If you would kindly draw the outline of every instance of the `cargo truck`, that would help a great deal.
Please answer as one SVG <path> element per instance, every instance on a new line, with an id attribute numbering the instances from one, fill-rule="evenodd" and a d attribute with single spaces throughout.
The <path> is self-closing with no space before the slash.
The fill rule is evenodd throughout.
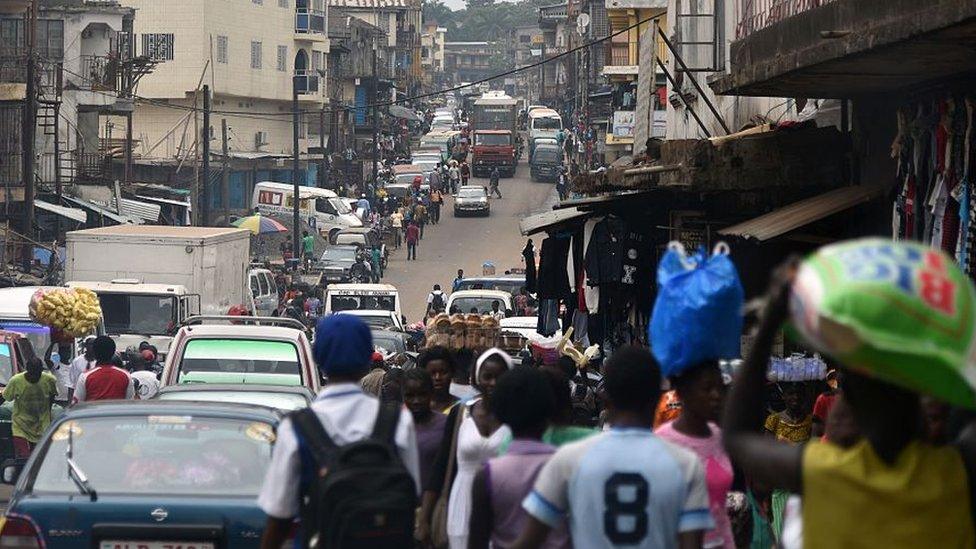
<path id="1" fill-rule="evenodd" d="M 67 232 L 65 278 L 69 287 L 89 287 L 99 296 L 106 333 L 115 339 L 120 350 L 147 340 L 165 356 L 176 330 L 187 317 L 198 314 L 226 314 L 233 305 L 243 305 L 254 312 L 253 296 L 248 287 L 250 231 L 234 228 L 121 225 L 117 226 Z"/>
<path id="2" fill-rule="evenodd" d="M 474 177 L 487 177 L 496 166 L 502 176 L 513 176 L 516 169 L 516 160 L 517 116 L 516 111 L 517 101 L 501 92 L 488 92 L 474 102 L 470 123 L 472 135 L 472 156 L 471 167 Z"/>

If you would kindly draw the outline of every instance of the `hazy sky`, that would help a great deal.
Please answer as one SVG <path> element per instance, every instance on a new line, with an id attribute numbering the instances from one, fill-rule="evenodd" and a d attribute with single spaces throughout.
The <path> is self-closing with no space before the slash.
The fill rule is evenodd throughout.
<path id="1" fill-rule="evenodd" d="M 465 0 L 444 0 L 445 5 L 453 10 L 457 10 L 465 8 Z"/>

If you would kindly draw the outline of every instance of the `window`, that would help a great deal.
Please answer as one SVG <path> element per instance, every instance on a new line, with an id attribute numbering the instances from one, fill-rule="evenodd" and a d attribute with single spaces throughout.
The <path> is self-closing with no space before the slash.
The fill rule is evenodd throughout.
<path id="1" fill-rule="evenodd" d="M 148 34 L 142 34 L 142 55 L 146 56 L 155 61 L 162 61 L 173 60 L 175 55 L 174 42 L 174 34 L 170 33 L 150 33 Z"/>
<path id="2" fill-rule="evenodd" d="M 277 46 L 277 71 L 287 71 L 287 60 L 288 50 L 287 46 Z"/>
<path id="3" fill-rule="evenodd" d="M 252 3 L 259 5 L 261 5 L 263 4 L 263 0 L 252 0 Z"/>
<path id="4" fill-rule="evenodd" d="M 262 42 L 252 41 L 251 44 L 251 69 L 261 69 L 262 65 Z"/>
<path id="5" fill-rule="evenodd" d="M 228 63 L 228 36 L 216 36 L 216 62 L 225 64 Z"/>
<path id="6" fill-rule="evenodd" d="M 519 39 L 521 43 L 529 43 L 531 39 L 531 35 L 521 35 L 520 34 Z"/>
<path id="7" fill-rule="evenodd" d="M 52 20 L 38 19 L 37 53 L 43 58 L 52 59 L 63 59 L 64 25 L 63 20 Z M 0 24 L 0 55 L 18 55 L 25 47 L 25 37 L 22 19 L 1 19 Z"/>
<path id="8" fill-rule="evenodd" d="M 287 8 L 289 7 L 289 3 L 288 0 L 278 0 L 278 6 L 283 8 Z"/>

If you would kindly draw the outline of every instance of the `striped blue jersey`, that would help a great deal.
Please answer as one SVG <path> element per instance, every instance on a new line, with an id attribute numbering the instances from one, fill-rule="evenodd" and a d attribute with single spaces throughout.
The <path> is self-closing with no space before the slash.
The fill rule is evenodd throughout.
<path id="1" fill-rule="evenodd" d="M 694 453 L 657 437 L 647 429 L 614 429 L 607 432 L 561 447 L 539 474 L 533 490 L 523 501 L 524 509 L 540 521 L 554 527 L 568 520 L 574 547 L 597 548 L 625 546 L 646 549 L 677 548 L 678 533 L 715 528 L 709 510 L 707 488 L 702 464 Z"/>

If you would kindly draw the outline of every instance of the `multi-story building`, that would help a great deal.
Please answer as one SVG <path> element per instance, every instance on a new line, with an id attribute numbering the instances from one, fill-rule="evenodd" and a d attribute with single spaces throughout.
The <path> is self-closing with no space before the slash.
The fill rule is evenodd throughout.
<path id="1" fill-rule="evenodd" d="M 574 95 L 570 86 L 575 80 L 575 59 L 571 56 L 564 56 L 558 60 L 545 63 L 540 72 L 542 94 L 536 97 L 540 103 L 562 110 L 568 103 L 572 104 Z M 570 34 L 574 30 L 567 25 L 569 4 L 563 3 L 539 7 L 539 26 L 542 31 L 541 54 L 541 59 L 547 59 L 567 51 Z"/>
<path id="2" fill-rule="evenodd" d="M 492 75 L 493 71 L 492 61 L 498 50 L 494 43 L 485 41 L 473 41 L 469 42 L 445 42 L 445 69 L 454 83 L 469 82 L 486 78 Z"/>
<path id="3" fill-rule="evenodd" d="M 427 89 L 432 90 L 440 87 L 443 83 L 445 64 L 445 45 L 447 28 L 439 26 L 436 21 L 424 22 L 423 33 L 421 37 L 421 65 L 424 71 L 423 83 Z"/>

